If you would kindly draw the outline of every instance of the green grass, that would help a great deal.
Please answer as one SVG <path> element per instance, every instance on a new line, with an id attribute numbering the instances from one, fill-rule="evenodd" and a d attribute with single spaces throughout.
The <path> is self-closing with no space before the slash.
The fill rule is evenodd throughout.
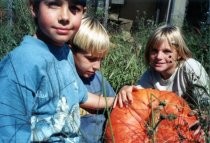
<path id="1" fill-rule="evenodd" d="M 123 36 L 119 34 L 120 35 L 115 35 L 111 38 L 113 43 L 114 43 L 108 55 L 103 62 L 102 68 L 102 72 L 103 72 L 107 79 L 112 85 L 117 92 L 123 85 L 129 84 L 127 85 L 134 84 L 135 84 L 140 75 L 144 72 L 143 51 L 141 45 L 138 45 L 134 42 L 129 42 L 123 39 Z"/>

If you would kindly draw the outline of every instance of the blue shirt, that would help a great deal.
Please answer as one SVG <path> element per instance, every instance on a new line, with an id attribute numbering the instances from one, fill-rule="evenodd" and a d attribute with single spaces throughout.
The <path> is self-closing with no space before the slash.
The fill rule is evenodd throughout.
<path id="1" fill-rule="evenodd" d="M 104 127 L 106 122 L 106 109 L 102 110 L 95 111 L 95 113 L 93 114 L 89 114 L 82 116 L 81 117 L 81 124 L 80 131 L 82 135 L 80 142 L 81 143 L 101 143 L 103 138 Z M 115 96 L 115 93 L 113 89 L 107 80 L 102 76 L 101 72 L 97 71 L 95 75 L 89 78 L 81 78 L 83 82 L 86 86 L 89 92 L 94 94 L 99 95 L 103 94 L 103 96 Z"/>
<path id="2" fill-rule="evenodd" d="M 42 141 L 75 142 L 79 142 L 79 135 L 78 135 L 80 123 L 79 107 L 79 103 L 84 103 L 87 99 L 87 89 L 82 82 L 77 73 L 74 65 L 73 56 L 68 46 L 64 45 L 61 47 L 57 47 L 50 45 L 48 45 L 40 40 L 30 36 L 25 36 L 19 47 L 17 47 L 6 56 L 0 63 L 0 137 L 0 142 L 21 142 Z"/>

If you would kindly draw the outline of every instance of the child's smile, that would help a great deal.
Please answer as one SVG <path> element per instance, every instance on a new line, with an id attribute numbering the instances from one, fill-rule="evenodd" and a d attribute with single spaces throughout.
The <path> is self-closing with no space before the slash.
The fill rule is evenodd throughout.
<path id="1" fill-rule="evenodd" d="M 167 40 L 165 40 L 160 42 L 155 46 L 157 47 L 151 48 L 150 53 L 150 64 L 152 68 L 158 72 L 160 72 L 161 76 L 165 79 L 169 78 L 173 73 L 175 70 L 177 66 L 177 53 L 175 49 L 171 47 L 170 46 Z"/>
<path id="2" fill-rule="evenodd" d="M 51 43 L 52 44 L 60 46 L 62 45 L 70 39 L 72 39 L 75 34 L 78 30 L 80 26 L 82 17 L 84 12 L 84 7 L 80 5 L 76 5 L 72 4 L 65 0 L 45 0 L 40 2 L 39 10 L 37 11 L 33 11 L 34 17 L 37 17 L 37 22 L 40 30 L 38 34 L 39 34 L 39 38 L 43 40 L 43 41 L 47 41 Z"/>

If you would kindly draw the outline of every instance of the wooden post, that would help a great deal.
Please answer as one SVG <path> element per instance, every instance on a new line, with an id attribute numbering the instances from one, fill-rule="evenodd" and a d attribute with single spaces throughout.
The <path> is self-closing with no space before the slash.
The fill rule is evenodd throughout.
<path id="1" fill-rule="evenodd" d="M 170 22 L 168 22 L 174 25 L 176 25 L 182 27 L 184 20 L 185 16 L 186 8 L 188 1 L 189 0 L 173 0 L 171 12 L 170 18 Z"/>
<path id="2" fill-rule="evenodd" d="M 103 24 L 106 29 L 107 27 L 108 16 L 109 4 L 109 0 L 106 0 L 105 3 L 104 16 Z"/>

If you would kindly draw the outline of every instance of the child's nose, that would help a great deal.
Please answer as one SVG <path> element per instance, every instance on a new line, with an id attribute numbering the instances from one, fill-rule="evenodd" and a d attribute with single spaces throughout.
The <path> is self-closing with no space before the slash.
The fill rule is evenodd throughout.
<path id="1" fill-rule="evenodd" d="M 157 57 L 158 59 L 163 58 L 163 53 L 162 52 L 158 52 L 157 55 Z"/>
<path id="2" fill-rule="evenodd" d="M 93 64 L 93 69 L 95 70 L 99 70 L 100 68 L 101 62 L 99 61 L 95 61 Z"/>
<path id="3" fill-rule="evenodd" d="M 63 7 L 60 12 L 60 18 L 59 22 L 64 25 L 68 24 L 69 22 L 69 18 L 70 20 L 69 16 L 69 12 L 70 14 L 69 9 L 68 7 Z"/>

